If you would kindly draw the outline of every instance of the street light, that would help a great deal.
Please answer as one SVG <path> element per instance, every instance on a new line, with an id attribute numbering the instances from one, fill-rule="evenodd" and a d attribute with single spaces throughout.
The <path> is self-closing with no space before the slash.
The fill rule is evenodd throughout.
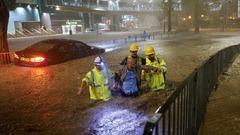
<path id="1" fill-rule="evenodd" d="M 182 18 L 182 22 L 181 31 L 187 31 L 187 20 L 184 16 L 184 18 Z"/>
<path id="2" fill-rule="evenodd" d="M 192 16 L 188 16 L 188 20 L 189 19 L 188 21 L 189 31 L 191 27 L 191 22 Z"/>

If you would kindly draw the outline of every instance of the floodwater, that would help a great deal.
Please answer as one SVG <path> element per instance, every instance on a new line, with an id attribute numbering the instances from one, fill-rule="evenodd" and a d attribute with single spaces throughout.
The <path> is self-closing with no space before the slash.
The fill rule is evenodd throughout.
<path id="1" fill-rule="evenodd" d="M 12 64 L 0 66 L 0 134 L 24 135 L 27 134 L 41 135 L 52 134 L 75 135 L 137 135 L 142 134 L 145 123 L 149 117 L 153 114 L 158 107 L 161 106 L 171 93 L 145 91 L 144 89 L 141 95 L 135 98 L 129 97 L 122 97 L 117 91 L 113 91 L 112 98 L 108 101 L 95 101 L 89 99 L 89 93 L 87 87 L 81 96 L 76 96 L 81 80 L 88 71 L 93 68 L 93 61 L 96 56 L 90 56 L 88 57 L 71 61 L 60 64 L 37 68 L 23 67 L 16 66 Z M 147 45 L 152 45 L 156 50 L 156 56 L 161 57 L 165 60 L 168 66 L 167 79 L 167 89 L 174 90 L 194 69 L 202 64 L 209 56 L 226 47 L 240 43 L 239 33 L 203 33 L 196 35 L 187 35 L 170 39 L 158 40 L 148 40 L 144 42 L 138 42 L 139 49 L 139 55 L 144 56 L 144 50 Z M 108 67 L 113 70 L 117 70 L 120 68 L 119 63 L 125 56 L 129 55 L 128 48 L 130 44 L 121 45 L 118 50 L 107 52 L 102 55 L 108 63 Z"/>

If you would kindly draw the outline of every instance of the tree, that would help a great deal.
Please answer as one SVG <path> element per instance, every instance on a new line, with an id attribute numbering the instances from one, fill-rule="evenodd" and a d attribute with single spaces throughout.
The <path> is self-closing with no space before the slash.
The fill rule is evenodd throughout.
<path id="1" fill-rule="evenodd" d="M 0 0 L 0 52 L 9 52 L 9 49 L 7 39 L 7 30 L 8 26 L 9 14 L 7 7 L 4 1 L 2 0 Z"/>
<path id="2" fill-rule="evenodd" d="M 220 16 L 223 18 L 224 18 L 222 22 L 222 31 L 224 31 L 225 27 L 230 27 L 228 26 L 235 27 L 236 27 L 236 24 L 233 23 L 236 23 L 235 19 L 232 18 L 237 18 L 238 10 L 237 12 L 238 8 L 238 1 L 236 0 L 226 0 L 222 3 L 222 7 L 220 12 Z"/>
<path id="3" fill-rule="evenodd" d="M 195 23 L 194 27 L 195 25 L 195 32 L 198 33 L 199 33 L 199 5 L 198 7 L 199 3 L 199 0 L 194 0 L 194 7 L 195 9 L 194 11 Z"/>
<path id="4" fill-rule="evenodd" d="M 167 8 L 168 20 L 168 32 L 171 32 L 172 27 L 171 24 L 171 20 L 172 6 L 172 0 L 168 0 Z"/>
<path id="5" fill-rule="evenodd" d="M 183 15 L 188 16 L 193 16 L 194 18 L 194 22 L 195 32 L 198 33 L 199 31 L 199 21 L 200 15 L 199 17 L 200 13 L 202 15 L 206 15 L 208 11 L 209 12 L 211 8 L 210 6 L 215 6 L 219 5 L 219 1 L 217 0 L 182 0 L 183 14 Z M 195 14 L 192 14 L 193 13 Z"/>
<path id="6" fill-rule="evenodd" d="M 166 19 L 167 17 L 168 28 L 168 32 L 170 32 L 172 28 L 171 29 L 172 25 L 171 27 L 171 21 L 172 5 L 172 0 L 162 0 L 162 1 L 159 5 L 159 6 L 162 10 L 163 11 L 161 15 L 160 13 L 160 16 L 155 16 L 160 20 L 158 21 L 163 21 L 164 25 L 163 23 L 164 32 L 165 34 Z"/>

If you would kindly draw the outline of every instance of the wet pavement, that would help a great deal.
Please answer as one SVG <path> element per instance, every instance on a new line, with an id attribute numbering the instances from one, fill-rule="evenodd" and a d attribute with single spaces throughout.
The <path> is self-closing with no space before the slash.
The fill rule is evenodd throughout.
<path id="1" fill-rule="evenodd" d="M 139 37 L 142 33 L 142 31 L 140 30 L 132 30 L 134 31 L 120 32 L 106 32 L 102 34 L 91 33 L 77 34 L 70 35 L 66 34 L 65 35 L 61 34 L 57 35 L 50 35 L 38 36 L 30 37 L 12 38 L 8 38 L 9 50 L 12 51 L 12 52 L 21 50 L 32 44 L 42 40 L 45 39 L 59 38 L 63 38 L 77 40 L 81 41 L 85 43 L 90 44 L 97 42 L 99 42 L 102 47 L 106 48 L 106 43 L 108 44 L 109 41 L 112 41 L 116 39 L 125 39 L 128 41 L 130 36 L 131 41 L 134 41 L 136 35 L 137 36 Z M 159 30 L 157 29 L 150 29 L 147 31 L 149 35 L 150 34 L 155 32 L 159 32 Z M 170 35 L 168 35 L 168 34 L 164 34 L 165 37 Z"/>
<path id="2" fill-rule="evenodd" d="M 41 135 L 52 134 L 75 135 L 137 135 L 142 134 L 144 125 L 146 121 L 164 101 L 168 98 L 171 93 L 143 91 L 141 95 L 135 98 L 122 98 L 117 91 L 113 91 L 112 99 L 106 102 L 90 100 L 88 89 L 86 88 L 83 95 L 79 97 L 76 94 L 82 78 L 93 66 L 92 62 L 96 56 L 90 56 L 88 57 L 59 64 L 38 68 L 20 67 L 12 64 L 0 66 L 0 134 L 24 135 L 28 134 Z M 167 78 L 167 89 L 173 89 L 193 72 L 195 68 L 201 65 L 209 56 L 226 47 L 240 43 L 239 33 L 204 33 L 197 35 L 194 34 L 186 36 L 181 36 L 169 39 L 152 40 L 148 40 L 144 42 L 138 42 L 139 49 L 139 55 L 144 56 L 144 50 L 147 45 L 152 45 L 156 50 L 156 55 L 163 58 L 167 63 L 168 67 Z M 128 50 L 130 42 L 121 46 L 120 49 L 102 54 L 106 60 L 110 69 L 117 70 L 120 68 L 119 63 L 125 56 L 130 55 Z"/>
<path id="3" fill-rule="evenodd" d="M 209 98 L 206 111 L 200 130 L 199 135 L 239 135 L 240 133 L 240 55 L 238 55 L 238 56 L 233 63 L 226 72 L 223 73 L 219 78 L 218 88 L 214 91 L 212 93 Z"/>

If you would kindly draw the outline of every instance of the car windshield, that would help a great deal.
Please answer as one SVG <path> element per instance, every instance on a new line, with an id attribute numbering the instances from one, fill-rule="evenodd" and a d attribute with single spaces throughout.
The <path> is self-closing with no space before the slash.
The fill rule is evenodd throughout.
<path id="1" fill-rule="evenodd" d="M 38 42 L 32 45 L 25 49 L 28 50 L 40 52 L 46 52 L 53 48 L 57 43 L 55 42 L 43 41 L 45 42 Z"/>

